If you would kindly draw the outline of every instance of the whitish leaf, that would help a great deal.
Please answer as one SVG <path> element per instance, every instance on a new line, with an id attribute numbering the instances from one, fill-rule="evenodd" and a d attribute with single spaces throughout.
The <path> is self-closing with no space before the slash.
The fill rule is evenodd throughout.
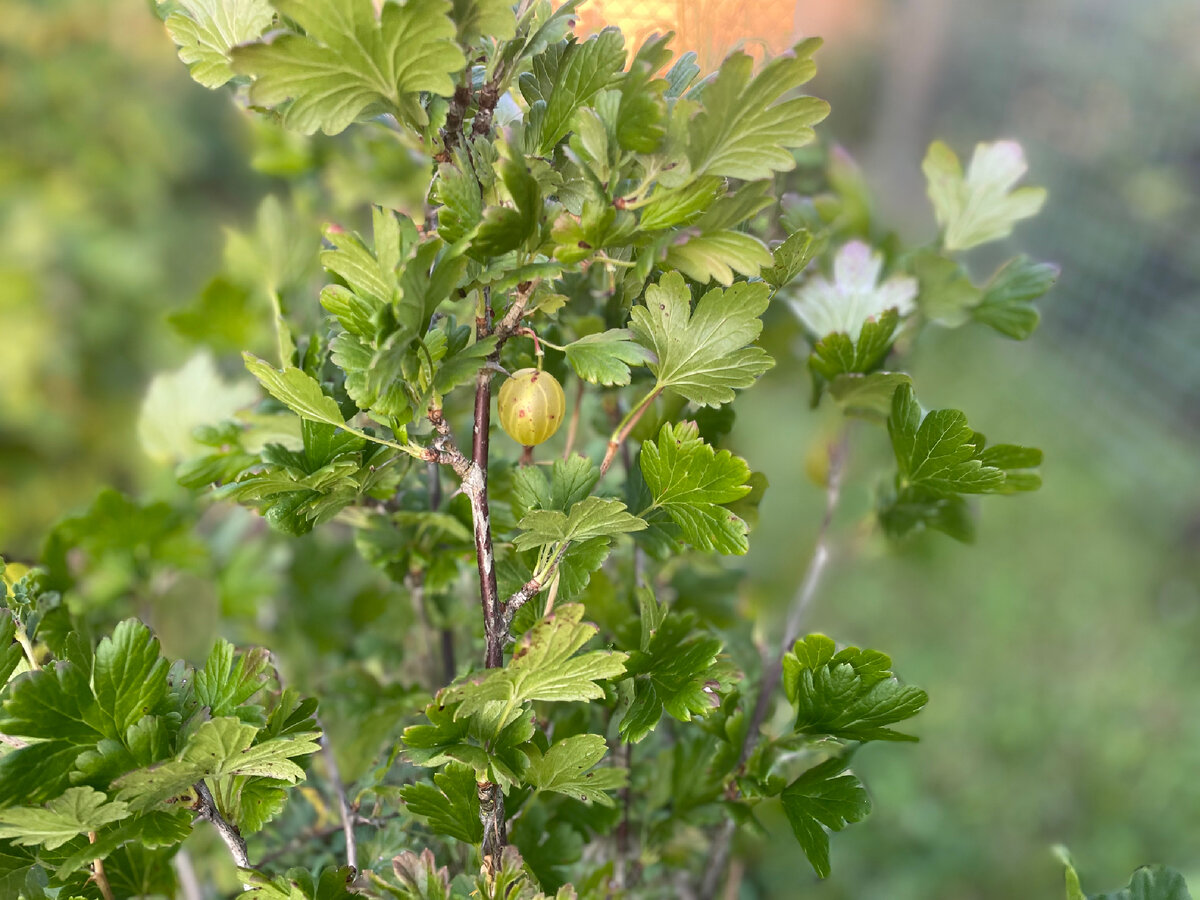
<path id="1" fill-rule="evenodd" d="M 857 240 L 848 243 L 839 249 L 834 261 L 833 281 L 818 274 L 807 280 L 790 305 L 811 336 L 818 339 L 835 332 L 846 334 L 853 343 L 857 341 L 865 324 L 893 308 L 901 318 L 914 311 L 918 285 L 915 279 L 905 276 L 894 276 L 881 283 L 879 279 L 883 263 L 882 255 L 873 251 L 869 245 Z"/>
<path id="2" fill-rule="evenodd" d="M 593 769 L 607 753 L 607 741 L 599 734 L 577 734 L 564 739 L 552 745 L 543 756 L 536 748 L 530 748 L 531 762 L 525 774 L 525 781 L 537 790 L 562 793 L 586 802 L 595 802 L 605 806 L 614 806 L 614 801 L 607 792 L 622 787 L 626 782 L 628 773 L 624 768 L 608 767 Z"/>
<path id="3" fill-rule="evenodd" d="M 643 530 L 647 526 L 643 520 L 630 514 L 621 500 L 588 497 L 572 505 L 567 514 L 557 510 L 534 510 L 524 515 L 518 526 L 522 531 L 514 541 L 515 548 L 522 551 L 547 545 L 573 541 L 580 542 L 595 538 Z"/>
<path id="4" fill-rule="evenodd" d="M 640 468 L 653 500 L 652 508 L 665 510 L 680 527 L 686 541 L 701 550 L 715 550 L 724 554 L 743 554 L 748 551 L 747 524 L 727 509 L 727 505 L 751 493 L 750 471 L 745 461 L 726 450 L 718 452 L 700 438 L 698 427 L 693 421 L 664 425 L 656 441 L 643 444 L 640 459 Z"/>
<path id="5" fill-rule="evenodd" d="M 652 361 L 653 357 L 649 351 L 634 341 L 632 332 L 626 329 L 612 329 L 604 332 L 588 335 L 567 345 L 565 349 L 567 360 L 580 378 L 590 383 L 608 386 L 629 384 L 631 379 L 630 366 L 637 366 Z"/>
<path id="6" fill-rule="evenodd" d="M 390 112 L 406 124 L 421 128 L 429 120 L 418 99 L 422 91 L 449 97 L 454 91 L 454 75 L 463 69 L 466 59 L 456 43 L 457 29 L 449 14 L 450 0 L 412 0 L 383 3 L 378 14 L 373 0 L 275 0 L 275 8 L 302 28 L 304 33 L 288 32 L 263 43 L 240 47 L 233 50 L 233 70 L 253 77 L 249 98 L 253 105 L 272 107 L 291 101 L 282 111 L 285 126 L 310 135 L 318 130 L 336 135 L 365 113 Z"/>
<path id="7" fill-rule="evenodd" d="M 0 810 L 0 839 L 9 839 L 20 846 L 44 845 L 48 850 L 52 850 L 89 831 L 96 831 L 108 824 L 129 816 L 129 807 L 121 801 L 108 801 L 106 795 L 89 787 L 72 787 L 43 807 L 16 807 Z"/>
<path id="8" fill-rule="evenodd" d="M 825 829 L 840 831 L 848 824 L 859 822 L 869 814 L 871 807 L 869 797 L 858 778 L 849 773 L 843 774 L 847 765 L 843 758 L 836 757 L 807 771 L 783 790 L 781 797 L 783 808 L 795 835 L 811 865 L 819 877 L 824 878 L 830 875 L 829 836 Z"/>
<path id="9" fill-rule="evenodd" d="M 293 366 L 288 366 L 278 371 L 268 363 L 247 352 L 242 355 L 247 368 L 270 394 L 304 419 L 342 427 L 346 424 L 336 402 L 322 392 L 319 383 L 305 372 Z"/>
<path id="10" fill-rule="evenodd" d="M 893 730 L 889 726 L 916 715 L 927 703 L 928 695 L 919 688 L 900 684 L 890 670 L 891 658 L 877 651 L 848 647 L 836 653 L 833 640 L 815 633 L 800 641 L 782 659 L 784 691 L 797 713 L 795 731 L 809 735 L 827 735 L 850 741 L 915 741 L 913 737 Z"/>
<path id="11" fill-rule="evenodd" d="M 392 859 L 392 869 L 402 888 L 408 891 L 408 895 L 399 895 L 424 900 L 450 900 L 451 896 L 449 871 L 446 866 L 438 867 L 433 853 L 429 848 L 425 848 L 418 854 L 410 850 L 403 851 Z M 510 5 L 504 0 L 505 6 Z"/>
<path id="12" fill-rule="evenodd" d="M 559 701 L 575 701 L 595 699 L 604 696 L 604 690 L 595 682 L 617 678 L 623 673 L 627 654 L 604 651 L 594 651 L 575 656 L 576 652 L 597 633 L 597 626 L 582 622 L 584 607 L 575 603 L 559 607 L 522 637 L 509 663 L 503 668 L 490 670 L 476 681 L 453 688 L 452 693 L 462 698 L 456 717 L 474 715 L 483 712 L 488 704 L 498 702 L 510 710 L 530 700 Z"/>
<path id="13" fill-rule="evenodd" d="M 231 48 L 258 38 L 272 22 L 275 13 L 267 0 L 179 0 L 181 9 L 166 17 L 165 26 L 179 48 L 180 59 L 189 66 L 192 77 L 200 84 L 211 89 L 221 87 L 234 77 L 230 55 Z"/>
<path id="14" fill-rule="evenodd" d="M 705 293 L 692 311 L 690 292 L 682 276 L 674 271 L 663 275 L 659 284 L 647 286 L 644 304 L 632 308 L 631 330 L 641 344 L 654 353 L 657 362 L 648 364 L 661 389 L 668 389 L 701 406 L 718 406 L 734 400 L 734 390 L 748 387 L 774 363 L 762 348 L 747 346 L 761 334 L 762 323 L 759 317 L 769 304 L 770 288 L 764 283 L 740 283 L 724 290 L 715 288 Z"/>
<path id="15" fill-rule="evenodd" d="M 820 39 L 810 39 L 796 45 L 791 53 L 769 61 L 757 75 L 753 75 L 754 61 L 748 54 L 739 51 L 728 57 L 713 80 L 704 85 L 700 97 L 704 109 L 689 123 L 688 157 L 693 178 L 709 175 L 727 176 L 748 181 L 769 178 L 774 172 L 791 170 L 796 165 L 791 150 L 809 144 L 815 136 L 811 127 L 828 116 L 829 106 L 825 101 L 806 96 L 789 96 L 793 90 L 808 81 L 817 71 L 811 56 L 821 44 Z"/>
<path id="16" fill-rule="evenodd" d="M 945 249 L 951 251 L 963 250 L 1008 236 L 1017 221 L 1035 215 L 1042 207 L 1047 193 L 1043 188 L 1026 187 L 1014 190 L 1016 184 L 1027 170 L 1023 149 L 1016 141 L 1004 141 L 977 144 L 965 176 L 958 158 L 950 148 L 939 140 L 930 145 L 922 166 L 927 182 L 927 189 L 939 225 L 943 228 Z"/>

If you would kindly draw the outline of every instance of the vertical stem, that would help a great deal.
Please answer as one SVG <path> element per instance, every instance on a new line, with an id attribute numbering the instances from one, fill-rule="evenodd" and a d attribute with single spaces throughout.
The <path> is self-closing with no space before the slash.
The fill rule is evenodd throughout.
<path id="1" fill-rule="evenodd" d="M 205 896 L 190 856 L 186 849 L 180 849 L 172 859 L 172 865 L 176 874 L 183 900 L 204 900 Z"/>
<path id="2" fill-rule="evenodd" d="M 565 460 L 569 459 L 573 450 L 576 441 L 581 410 L 586 383 L 583 379 L 579 379 L 575 400 L 572 410 L 568 428 L 563 458 Z"/>
<path id="3" fill-rule="evenodd" d="M 112 889 L 107 877 L 102 859 L 96 858 L 93 862 L 92 869 L 93 873 L 92 877 L 105 900 L 115 900 Z M 88 833 L 89 842 L 93 844 L 97 841 L 97 835 L 93 830 Z"/>
<path id="4" fill-rule="evenodd" d="M 504 637 L 507 629 L 503 620 L 503 608 L 499 598 L 496 578 L 487 484 L 489 453 L 492 367 L 486 366 L 478 373 L 475 398 L 471 466 L 463 480 L 463 490 L 471 502 L 482 609 L 485 622 L 485 665 L 488 669 L 503 667 Z M 485 870 L 490 872 L 497 863 L 507 841 L 503 790 L 499 786 L 488 781 L 478 785 L 483 836 L 482 853 Z M 476 317 L 476 338 L 481 339 L 491 334 L 491 306 L 490 289 L 485 289 Z"/>
<path id="5" fill-rule="evenodd" d="M 632 770 L 632 743 L 623 743 L 620 748 L 622 764 L 629 774 L 629 778 L 619 793 L 622 809 L 622 817 L 616 831 L 616 857 L 614 869 L 615 887 L 619 890 L 625 890 L 629 879 L 627 871 L 630 853 L 630 841 L 632 794 L 631 784 Z"/>
<path id="6" fill-rule="evenodd" d="M 470 500 L 472 507 L 477 564 L 485 626 L 486 647 L 485 664 L 486 668 L 497 668 L 503 665 L 503 635 L 500 630 L 501 614 L 496 578 L 487 484 L 490 444 L 491 368 L 484 366 L 477 376 L 472 443 L 472 466 L 463 481 L 463 489 Z M 487 337 L 491 329 L 490 291 L 476 316 L 476 339 Z"/>
<path id="7" fill-rule="evenodd" d="M 336 796 L 346 844 L 346 860 L 349 867 L 357 871 L 357 849 L 352 816 L 345 788 L 335 756 L 327 735 L 323 734 L 320 743 L 327 765 L 329 777 Z"/>
<path id="8" fill-rule="evenodd" d="M 774 693 L 781 679 L 783 656 L 795 642 L 829 561 L 828 532 L 840 498 L 841 483 L 848 451 L 848 441 L 844 436 L 829 452 L 829 468 L 827 477 L 825 509 L 811 557 L 790 608 L 783 632 L 783 637 L 774 654 L 763 653 L 764 671 L 753 713 L 748 725 L 736 768 L 741 769 L 761 739 L 760 729 L 770 709 Z M 731 845 L 736 829 L 735 822 L 726 820 L 712 843 L 709 860 L 699 891 L 700 900 L 714 900 L 719 882 L 729 860 Z M 735 786 L 732 791 L 734 800 L 739 795 Z"/>

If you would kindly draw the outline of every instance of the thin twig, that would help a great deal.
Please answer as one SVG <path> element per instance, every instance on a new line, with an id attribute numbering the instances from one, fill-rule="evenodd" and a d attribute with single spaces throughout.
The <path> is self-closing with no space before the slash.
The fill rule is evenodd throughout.
<path id="1" fill-rule="evenodd" d="M 345 851 L 347 865 L 357 872 L 357 859 L 356 840 L 350 806 L 335 755 L 326 733 L 323 732 L 320 741 L 322 752 L 326 761 L 329 777 L 337 799 L 340 817 L 345 837 Z"/>
<path id="2" fill-rule="evenodd" d="M 741 770 L 761 738 L 761 728 L 772 703 L 774 693 L 781 679 L 783 657 L 797 639 L 807 612 L 812 602 L 829 561 L 828 532 L 840 498 L 841 485 L 848 448 L 847 440 L 844 436 L 841 441 L 830 448 L 825 508 L 810 561 L 791 604 L 779 646 L 769 661 L 765 661 L 763 675 L 753 713 L 748 724 L 736 769 Z M 703 900 L 714 900 L 728 860 L 736 826 L 732 820 L 726 820 L 712 843 L 709 861 L 700 886 L 699 897 Z M 740 794 L 735 783 L 731 786 L 733 800 Z"/>
<path id="3" fill-rule="evenodd" d="M 504 630 L 506 634 L 513 619 L 518 611 L 552 581 L 570 545 L 569 541 L 562 544 L 543 573 L 525 583 L 522 587 L 507 598 L 502 607 L 502 621 Z"/>
<path id="4" fill-rule="evenodd" d="M 190 855 L 186 849 L 180 849 L 172 859 L 172 865 L 175 871 L 182 895 L 184 900 L 204 900 L 204 892 L 196 874 Z"/>
<path id="5" fill-rule="evenodd" d="M 577 435 L 584 394 L 587 382 L 579 378 L 575 400 L 570 417 L 563 456 L 564 461 L 569 459 L 573 450 Z"/>
<path id="6" fill-rule="evenodd" d="M 628 773 L 626 782 L 619 792 L 622 809 L 622 817 L 616 831 L 616 858 L 614 868 L 615 887 L 620 891 L 626 888 L 628 880 L 627 866 L 630 855 L 630 842 L 632 795 L 631 781 L 632 777 L 632 743 L 621 743 L 620 751 L 622 758 L 622 764 Z"/>
<path id="7" fill-rule="evenodd" d="M 105 900 L 115 900 L 114 895 L 106 874 L 102 858 L 97 858 L 93 861 L 92 870 L 92 879 L 96 884 L 102 895 Z M 96 831 L 88 831 L 89 842 L 95 845 L 97 838 Z"/>
<path id="8" fill-rule="evenodd" d="M 605 475 L 611 466 L 619 449 L 637 424 L 656 398 L 662 393 L 663 388 L 656 388 L 633 408 L 610 439 L 600 470 L 601 478 Z"/>
<path id="9" fill-rule="evenodd" d="M 237 827 L 222 816 L 209 789 L 204 781 L 200 780 L 193 785 L 198 797 L 193 807 L 198 819 L 210 822 L 226 845 L 235 864 L 240 869 L 251 868 L 245 841 Z M 245 885 L 247 890 L 251 889 L 251 885 Z"/>

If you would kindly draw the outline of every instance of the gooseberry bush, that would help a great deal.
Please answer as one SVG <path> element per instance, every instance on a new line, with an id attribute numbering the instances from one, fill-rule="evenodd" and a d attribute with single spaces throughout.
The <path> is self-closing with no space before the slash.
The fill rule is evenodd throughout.
<path id="1" fill-rule="evenodd" d="M 816 39 L 764 63 L 738 51 L 707 75 L 663 35 L 631 48 L 615 28 L 584 38 L 572 35 L 574 0 L 194 0 L 159 0 L 158 9 L 195 81 L 231 93 L 252 128 L 254 164 L 281 184 L 250 231 L 229 233 L 223 270 L 171 324 L 208 352 L 151 387 L 140 426 L 145 448 L 174 462 L 178 491 L 144 503 L 110 490 L 50 533 L 40 565 L 5 569 L 0 617 L 0 886 L 13 897 L 494 898 L 731 897 L 768 807 L 780 808 L 816 877 L 830 875 L 830 834 L 867 817 L 871 800 L 851 765 L 864 744 L 915 741 L 902 725 L 926 705 L 926 692 L 898 680 L 886 653 L 804 633 L 805 618 L 833 552 L 829 535 L 854 442 L 890 442 L 896 468 L 881 480 L 872 525 L 890 541 L 929 529 L 968 543 L 975 536 L 972 496 L 1038 489 L 1039 450 L 985 439 L 958 409 L 925 410 L 904 361 L 921 329 L 980 323 L 1013 340 L 1029 338 L 1057 269 L 1018 255 L 982 281 L 968 269 L 966 252 L 1007 235 L 1044 202 L 1041 189 L 1017 186 L 1026 164 L 1015 142 L 980 144 L 966 168 L 945 144 L 933 144 L 923 164 L 939 238 L 907 249 L 875 219 L 862 179 L 845 153 L 815 140 L 829 105 L 800 91 L 815 73 Z M 727 562 L 746 552 L 766 480 L 728 447 L 738 398 L 776 363 L 758 341 L 770 317 L 798 321 L 810 378 L 784 416 L 833 403 L 844 415 L 841 433 L 821 445 L 816 472 L 827 494 L 815 548 L 782 627 L 759 627 L 738 610 L 742 573 Z M 156 633 L 184 615 L 172 592 L 188 580 L 210 586 L 234 643 L 204 635 L 211 652 L 200 662 L 168 658 Z M 225 378 L 211 356 L 237 350 L 262 391 Z"/>

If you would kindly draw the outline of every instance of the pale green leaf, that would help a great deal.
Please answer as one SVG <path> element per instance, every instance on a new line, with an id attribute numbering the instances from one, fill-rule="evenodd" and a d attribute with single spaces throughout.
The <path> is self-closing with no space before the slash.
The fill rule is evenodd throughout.
<path id="1" fill-rule="evenodd" d="M 226 381 L 219 373 L 212 355 L 206 352 L 196 354 L 178 370 L 163 372 L 153 377 L 141 406 L 137 427 L 139 441 L 144 451 L 157 462 L 174 463 L 208 452 L 192 435 L 196 428 L 233 418 L 238 411 L 253 404 L 259 396 L 251 381 Z"/>
<path id="2" fill-rule="evenodd" d="M 525 781 L 537 790 L 566 794 L 586 802 L 595 802 L 605 806 L 614 806 L 614 801 L 608 792 L 623 786 L 627 780 L 627 770 L 616 767 L 595 768 L 607 751 L 607 741 L 599 734 L 578 734 L 566 738 L 550 746 L 543 756 L 536 748 L 530 748 L 531 762 L 525 774 Z"/>
<path id="3" fill-rule="evenodd" d="M 726 286 L 733 284 L 734 272 L 750 277 L 758 276 L 763 267 L 772 265 L 772 255 L 757 237 L 730 229 L 683 236 L 679 241 L 670 245 L 665 258 L 666 265 L 678 269 L 693 280 L 701 284 L 714 280 Z"/>
<path id="4" fill-rule="evenodd" d="M 24 846 L 43 845 L 50 851 L 82 834 L 98 830 L 107 824 L 121 820 L 129 815 L 129 807 L 119 800 L 108 801 L 106 795 L 89 787 L 72 787 L 43 807 L 16 807 L 0 810 L 0 839 L 7 839 Z"/>
<path id="5" fill-rule="evenodd" d="M 982 300 L 982 293 L 972 282 L 964 268 L 957 262 L 933 250 L 926 250 L 916 254 L 910 266 L 919 283 L 917 304 L 925 317 L 946 327 L 959 327 L 970 320 L 973 308 Z"/>
<path id="6" fill-rule="evenodd" d="M 512 0 L 452 0 L 453 4 L 452 17 L 457 27 L 459 41 L 468 45 L 479 41 L 481 37 L 499 41 L 511 40 L 516 34 L 516 19 Z"/>
<path id="7" fill-rule="evenodd" d="M 122 798 L 136 811 L 144 811 L 187 792 L 201 778 L 218 778 L 232 775 L 261 776 L 294 784 L 304 779 L 304 772 L 292 759 L 317 752 L 316 734 L 304 732 L 254 743 L 259 728 L 232 717 L 221 717 L 206 721 L 193 732 L 175 759 L 127 773 L 113 783 Z"/>
<path id="8" fill-rule="evenodd" d="M 629 384 L 631 379 L 630 367 L 642 365 L 652 360 L 652 355 L 647 349 L 636 343 L 632 332 L 626 329 L 611 329 L 604 332 L 587 335 L 567 345 L 565 351 L 567 359 L 578 376 L 589 383 L 607 386 L 621 386 Z"/>
<path id="9" fill-rule="evenodd" d="M 658 285 L 647 286 L 644 304 L 635 306 L 631 314 L 631 328 L 639 342 L 654 353 L 658 362 L 648 364 L 661 389 L 668 389 L 701 406 L 717 406 L 734 400 L 734 390 L 747 388 L 774 363 L 762 348 L 746 346 L 757 339 L 762 329 L 761 315 L 769 303 L 770 287 L 763 283 L 740 283 L 724 290 L 715 288 L 705 293 L 692 311 L 690 292 L 681 274 L 671 272 L 663 275 Z"/>
<path id="10" fill-rule="evenodd" d="M 342 427 L 346 424 L 335 400 L 323 393 L 317 381 L 303 371 L 293 366 L 278 370 L 252 354 L 244 353 L 243 357 L 247 368 L 270 394 L 304 419 Z"/>
<path id="11" fill-rule="evenodd" d="M 1044 188 L 1013 188 L 1027 170 L 1023 148 L 1016 141 L 1001 141 L 977 144 L 965 176 L 958 158 L 950 148 L 939 140 L 930 145 L 922 166 L 937 220 L 943 231 L 945 249 L 951 251 L 963 250 L 1008 236 L 1017 221 L 1034 215 L 1042 208 L 1046 195 Z"/>
<path id="12" fill-rule="evenodd" d="M 748 54 L 740 51 L 728 56 L 713 81 L 704 85 L 700 94 L 703 110 L 690 121 L 687 153 L 693 178 L 709 175 L 726 176 L 748 181 L 769 178 L 774 172 L 791 170 L 796 165 L 791 150 L 808 145 L 814 138 L 813 126 L 828 115 L 829 103 L 807 96 L 796 96 L 791 93 L 815 74 L 817 68 L 811 57 L 822 41 L 810 39 L 796 45 L 792 52 L 768 62 L 757 75 L 753 75 L 754 61 Z"/>
<path id="13" fill-rule="evenodd" d="M 166 18 L 165 26 L 178 47 L 180 59 L 189 66 L 192 77 L 200 84 L 211 89 L 221 87 L 234 77 L 230 54 L 233 47 L 256 39 L 268 28 L 274 17 L 274 12 L 267 0 L 179 0 L 181 8 Z"/>
<path id="14" fill-rule="evenodd" d="M 504 668 L 489 670 L 474 680 L 451 689 L 451 694 L 460 697 L 462 701 L 456 713 L 457 718 L 482 713 L 491 703 L 501 703 L 510 710 L 532 700 L 568 702 L 597 699 L 604 695 L 604 690 L 596 682 L 618 678 L 623 672 L 627 654 L 596 650 L 576 656 L 577 651 L 597 633 L 596 625 L 581 622 L 585 607 L 577 604 L 568 604 L 559 607 L 525 634 L 518 643 L 512 658 Z"/>
<path id="15" fill-rule="evenodd" d="M 545 156 L 567 133 L 576 110 L 591 101 L 598 92 L 610 84 L 623 66 L 625 59 L 624 38 L 617 28 L 607 28 L 582 43 L 570 42 L 552 45 L 533 59 L 531 71 L 521 76 L 520 85 L 523 96 L 530 105 L 527 117 L 528 127 L 536 139 L 535 152 Z"/>
<path id="16" fill-rule="evenodd" d="M 522 531 L 514 541 L 514 546 L 521 551 L 564 542 L 582 542 L 593 538 L 609 536 L 643 530 L 647 526 L 643 520 L 629 513 L 621 500 L 588 497 L 571 506 L 567 513 L 556 510 L 539 509 L 527 513 L 517 525 Z"/>
<path id="17" fill-rule="evenodd" d="M 412 0 L 383 3 L 378 15 L 372 0 L 274 0 L 277 10 L 300 25 L 304 33 L 288 32 L 274 37 L 270 42 L 240 47 L 233 51 L 234 71 L 253 77 L 249 98 L 253 105 L 275 107 L 292 101 L 282 108 L 284 125 L 303 133 L 337 134 L 365 114 L 391 112 L 402 122 L 418 128 L 427 124 L 427 116 L 418 99 L 421 91 L 448 97 L 454 92 L 455 76 L 467 62 L 455 39 L 458 31 L 450 15 L 450 0 Z"/>

